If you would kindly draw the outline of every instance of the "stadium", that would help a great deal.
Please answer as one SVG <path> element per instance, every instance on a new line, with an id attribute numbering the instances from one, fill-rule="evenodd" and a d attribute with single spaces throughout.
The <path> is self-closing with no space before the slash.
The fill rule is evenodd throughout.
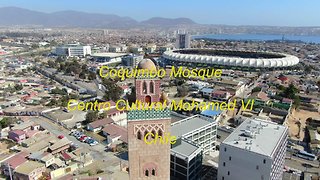
<path id="1" fill-rule="evenodd" d="M 224 68 L 231 68 L 233 67 L 237 69 L 280 69 L 290 67 L 298 64 L 299 60 L 296 56 L 280 53 L 269 52 L 249 51 L 220 50 L 214 49 L 176 49 L 178 50 L 166 51 L 162 56 L 167 66 L 168 65 L 185 65 L 210 66 Z"/>

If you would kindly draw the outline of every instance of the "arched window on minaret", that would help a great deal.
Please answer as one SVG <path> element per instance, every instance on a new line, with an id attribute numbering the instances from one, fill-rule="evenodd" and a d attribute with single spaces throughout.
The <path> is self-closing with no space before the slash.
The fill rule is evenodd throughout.
<path id="1" fill-rule="evenodd" d="M 154 177 L 156 174 L 155 169 L 152 169 L 152 173 L 151 173 Z"/>
<path id="2" fill-rule="evenodd" d="M 145 170 L 145 176 L 149 176 L 149 170 L 147 170 L 149 169 Z"/>
<path id="3" fill-rule="evenodd" d="M 150 89 L 150 93 L 154 93 L 154 82 L 152 80 L 149 85 L 150 86 L 149 91 Z"/>
<path id="4" fill-rule="evenodd" d="M 151 137 L 153 136 L 150 137 L 154 139 L 156 136 L 156 131 L 154 130 L 152 130 L 152 134 L 155 136 Z"/>
<path id="5" fill-rule="evenodd" d="M 144 139 L 147 135 L 148 133 L 147 129 L 144 133 L 144 137 L 143 137 Z M 148 140 L 149 138 L 150 137 L 145 138 Z"/>
<path id="6" fill-rule="evenodd" d="M 147 84 L 144 80 L 143 82 L 143 86 L 142 91 L 143 89 L 143 94 L 147 94 Z"/>
<path id="7" fill-rule="evenodd" d="M 142 139 L 141 135 L 142 136 L 140 131 L 138 131 L 137 135 L 137 139 L 141 140 Z"/>
<path id="8" fill-rule="evenodd" d="M 162 136 L 163 134 L 161 129 L 159 129 L 158 132 L 158 136 Z"/>
<path id="9" fill-rule="evenodd" d="M 151 102 L 151 96 L 147 95 L 145 98 L 145 103 L 150 104 Z"/>

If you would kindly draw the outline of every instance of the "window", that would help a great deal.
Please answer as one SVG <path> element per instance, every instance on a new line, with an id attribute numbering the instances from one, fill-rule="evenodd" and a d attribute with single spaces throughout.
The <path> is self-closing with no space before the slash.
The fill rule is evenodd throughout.
<path id="1" fill-rule="evenodd" d="M 259 166 L 257 164 L 256 169 L 257 170 L 259 170 Z"/>
<path id="2" fill-rule="evenodd" d="M 265 160 L 264 158 L 263 163 L 266 164 L 266 159 Z"/>
<path id="3" fill-rule="evenodd" d="M 147 136 L 148 132 L 146 131 L 145 130 L 144 137 L 144 138 L 148 139 L 149 137 L 146 137 L 146 136 Z"/>
<path id="4" fill-rule="evenodd" d="M 143 85 L 143 93 L 146 94 L 147 94 L 147 84 L 144 80 Z"/>
<path id="5" fill-rule="evenodd" d="M 230 175 L 230 171 L 229 170 L 227 174 Z"/>
<path id="6" fill-rule="evenodd" d="M 155 169 L 152 169 L 152 175 L 155 176 Z"/>
<path id="7" fill-rule="evenodd" d="M 229 156 L 229 161 L 231 161 L 231 156 Z"/>
<path id="8" fill-rule="evenodd" d="M 225 162 L 223 162 L 223 166 L 225 166 Z"/>
<path id="9" fill-rule="evenodd" d="M 154 93 L 154 84 L 151 80 L 149 87 L 150 85 L 149 91 L 150 89 L 150 93 Z"/>
<path id="10" fill-rule="evenodd" d="M 151 134 L 151 138 L 153 138 L 153 140 L 156 136 L 156 134 L 155 130 L 152 130 L 153 137 Z"/>
<path id="11" fill-rule="evenodd" d="M 224 149 L 225 153 L 227 149 L 225 147 Z"/>
<path id="12" fill-rule="evenodd" d="M 222 180 L 224 180 L 224 176 L 222 176 Z"/>
<path id="13" fill-rule="evenodd" d="M 139 130 L 137 134 L 137 139 L 141 140 L 141 132 Z"/>
<path id="14" fill-rule="evenodd" d="M 149 170 L 145 170 L 145 176 L 149 176 Z"/>

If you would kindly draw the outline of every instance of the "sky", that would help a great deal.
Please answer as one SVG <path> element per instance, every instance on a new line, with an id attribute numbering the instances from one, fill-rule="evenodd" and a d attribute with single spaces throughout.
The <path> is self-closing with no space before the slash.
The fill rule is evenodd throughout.
<path id="1" fill-rule="evenodd" d="M 64 10 L 73 10 L 93 13 L 114 14 L 121 16 L 127 16 L 140 21 L 146 20 L 152 17 L 162 17 L 171 18 L 186 17 L 191 19 L 198 23 L 205 24 L 245 25 L 261 25 L 284 26 L 320 26 L 320 0 L 0 0 L 0 7 L 13 6 L 49 13 Z"/>

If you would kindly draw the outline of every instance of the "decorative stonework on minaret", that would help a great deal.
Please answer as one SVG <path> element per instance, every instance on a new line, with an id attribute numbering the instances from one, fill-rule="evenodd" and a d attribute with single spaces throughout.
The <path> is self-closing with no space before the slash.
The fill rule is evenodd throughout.
<path id="1" fill-rule="evenodd" d="M 170 133 L 171 125 L 171 118 L 169 109 L 160 110 L 152 109 L 146 110 L 133 110 L 128 112 L 128 140 L 129 162 L 129 174 L 131 180 L 155 179 L 162 180 L 170 180 L 170 143 L 165 143 L 147 144 L 145 140 L 149 140 L 156 138 L 149 135 L 146 139 L 145 138 L 148 133 L 156 134 L 160 137 L 164 137 L 166 133 Z M 157 102 L 161 102 L 160 79 L 140 76 L 135 79 L 136 93 L 136 100 L 146 103 Z M 148 59 L 143 59 L 138 65 L 138 69 L 155 70 L 157 69 L 154 63 Z"/>

